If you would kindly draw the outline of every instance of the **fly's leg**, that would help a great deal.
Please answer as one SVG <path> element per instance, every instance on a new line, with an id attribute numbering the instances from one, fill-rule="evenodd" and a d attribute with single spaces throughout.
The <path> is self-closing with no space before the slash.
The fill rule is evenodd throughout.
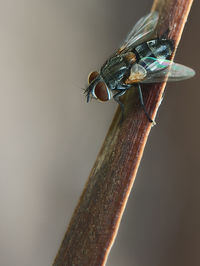
<path id="1" fill-rule="evenodd" d="M 120 91 L 113 96 L 113 98 L 120 106 L 122 115 L 121 119 L 121 123 L 124 119 L 124 105 L 119 99 L 119 97 L 123 95 L 126 91 L 127 90 L 122 90 Z"/>
<path id="2" fill-rule="evenodd" d="M 144 104 L 142 92 L 140 84 L 139 83 L 137 84 L 139 96 L 141 105 L 145 114 L 149 121 L 149 122 L 154 123 L 155 123 L 150 117 L 147 111 L 146 112 L 146 108 Z"/>

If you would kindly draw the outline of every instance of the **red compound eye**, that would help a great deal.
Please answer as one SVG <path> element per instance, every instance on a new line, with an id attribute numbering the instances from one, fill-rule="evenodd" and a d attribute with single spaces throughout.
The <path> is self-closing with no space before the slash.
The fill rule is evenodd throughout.
<path id="1" fill-rule="evenodd" d="M 105 83 L 101 81 L 99 81 L 96 86 L 94 91 L 97 98 L 101 101 L 108 101 L 109 99 L 109 93 L 107 87 Z"/>
<path id="2" fill-rule="evenodd" d="M 89 84 L 100 74 L 96 71 L 93 71 L 95 72 L 91 72 L 88 77 L 88 82 Z"/>

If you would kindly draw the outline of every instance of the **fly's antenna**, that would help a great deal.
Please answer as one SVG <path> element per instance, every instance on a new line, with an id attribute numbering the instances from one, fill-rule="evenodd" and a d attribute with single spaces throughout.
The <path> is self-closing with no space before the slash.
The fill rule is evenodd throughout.
<path id="1" fill-rule="evenodd" d="M 92 98 L 91 95 L 91 93 L 93 97 L 93 91 L 96 85 L 101 79 L 99 76 L 98 78 L 94 79 L 89 85 L 85 90 L 84 88 L 84 93 L 86 97 L 87 102 L 89 102 L 90 98 Z"/>
<path id="2" fill-rule="evenodd" d="M 90 85 L 88 88 L 84 89 L 83 88 L 84 92 L 87 102 L 89 102 L 90 98 L 90 96 L 91 90 L 89 89 Z"/>

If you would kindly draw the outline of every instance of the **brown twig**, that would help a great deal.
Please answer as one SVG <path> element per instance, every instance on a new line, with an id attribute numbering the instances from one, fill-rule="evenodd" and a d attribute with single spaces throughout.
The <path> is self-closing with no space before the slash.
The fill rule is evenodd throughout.
<path id="1" fill-rule="evenodd" d="M 137 93 L 131 90 L 126 93 L 124 100 L 126 108 L 124 121 L 120 125 L 120 110 L 118 109 L 96 161 L 82 195 L 76 208 L 65 236 L 53 265 L 55 266 L 68 265 L 88 266 L 101 265 L 105 264 L 109 252 L 117 233 L 120 222 L 129 194 L 131 190 L 151 127 L 144 113 L 140 107 Z M 157 29 L 158 33 L 161 34 L 169 30 L 168 37 L 174 40 L 177 47 L 193 0 L 155 0 L 152 9 L 159 11 L 159 21 Z M 165 83 L 160 84 L 143 86 L 143 94 L 146 107 L 149 114 L 154 118 L 158 109 L 163 93 L 165 87 Z"/>

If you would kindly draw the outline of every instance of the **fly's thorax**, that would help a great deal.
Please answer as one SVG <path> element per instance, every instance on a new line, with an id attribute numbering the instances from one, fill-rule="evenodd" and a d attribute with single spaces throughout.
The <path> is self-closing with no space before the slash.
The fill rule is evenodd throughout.
<path id="1" fill-rule="evenodd" d="M 129 74 L 131 66 L 133 65 L 136 60 L 136 57 L 134 53 L 132 52 L 128 52 L 124 54 L 118 54 L 110 58 L 103 66 L 100 73 L 106 83 L 111 90 L 117 89 L 118 84 Z"/>
<path id="2" fill-rule="evenodd" d="M 125 60 L 128 67 L 134 64 L 135 63 L 137 59 L 135 53 L 134 53 L 130 51 L 124 54 L 124 60 Z"/>

